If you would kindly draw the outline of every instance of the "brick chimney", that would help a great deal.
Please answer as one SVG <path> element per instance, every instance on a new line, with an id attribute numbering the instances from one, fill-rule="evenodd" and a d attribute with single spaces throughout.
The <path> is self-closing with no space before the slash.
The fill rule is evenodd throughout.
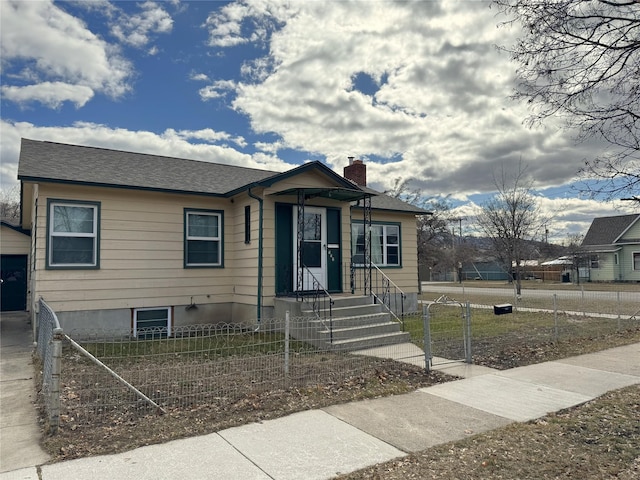
<path id="1" fill-rule="evenodd" d="M 360 186 L 366 186 L 367 182 L 366 177 L 366 165 L 360 160 L 354 159 L 354 157 L 348 157 L 349 161 L 349 165 L 344 168 L 344 172 L 343 176 L 348 179 L 354 182 Z"/>

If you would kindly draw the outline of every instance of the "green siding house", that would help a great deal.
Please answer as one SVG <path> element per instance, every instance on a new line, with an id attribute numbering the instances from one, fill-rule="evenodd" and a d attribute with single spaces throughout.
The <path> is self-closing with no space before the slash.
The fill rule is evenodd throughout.
<path id="1" fill-rule="evenodd" d="M 583 248 L 588 258 L 589 281 L 598 282 L 640 282 L 640 214 L 625 215 L 595 218 L 592 223 L 582 243 Z"/>

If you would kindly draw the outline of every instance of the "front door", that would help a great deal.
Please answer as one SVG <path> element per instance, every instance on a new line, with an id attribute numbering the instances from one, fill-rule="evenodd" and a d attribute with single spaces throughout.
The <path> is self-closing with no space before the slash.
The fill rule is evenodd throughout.
<path id="1" fill-rule="evenodd" d="M 322 288 L 327 289 L 326 269 L 327 247 L 326 209 L 318 207 L 304 207 L 304 215 L 302 224 L 301 241 L 300 247 L 302 262 L 302 291 L 311 290 L 317 288 L 316 281 Z M 298 207 L 293 209 L 294 219 L 294 245 L 298 245 Z M 297 284 L 298 276 L 298 265 L 299 259 L 295 247 L 294 250 L 294 283 L 296 290 L 300 290 Z"/>

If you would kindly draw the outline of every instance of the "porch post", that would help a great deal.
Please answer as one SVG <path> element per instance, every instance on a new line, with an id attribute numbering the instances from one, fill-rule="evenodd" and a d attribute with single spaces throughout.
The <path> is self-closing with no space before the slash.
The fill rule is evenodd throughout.
<path id="1" fill-rule="evenodd" d="M 302 250 L 304 238 L 304 209 L 305 197 L 303 189 L 298 189 L 297 194 L 297 228 L 296 249 L 297 247 L 296 256 L 297 260 L 296 273 L 296 298 L 302 293 L 304 287 L 303 276 L 303 259 Z"/>
<path id="2" fill-rule="evenodd" d="M 369 291 L 370 296 L 372 292 L 372 269 L 371 246 L 372 225 L 371 210 L 371 196 L 367 195 L 364 200 L 364 214 L 365 244 L 365 295 Z"/>

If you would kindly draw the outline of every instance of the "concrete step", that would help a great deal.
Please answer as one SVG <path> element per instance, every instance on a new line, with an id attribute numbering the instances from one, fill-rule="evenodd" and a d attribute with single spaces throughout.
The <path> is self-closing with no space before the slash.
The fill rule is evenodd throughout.
<path id="1" fill-rule="evenodd" d="M 356 297 L 338 297 L 334 299 L 334 304 L 330 307 L 328 303 L 320 300 L 318 311 L 319 315 L 324 318 L 329 317 L 329 311 L 331 311 L 331 315 L 334 319 L 337 318 L 361 316 L 376 314 L 385 311 L 382 305 L 373 303 L 372 299 L 367 296 L 358 296 Z M 312 304 L 304 302 L 301 306 L 302 315 L 313 312 L 313 308 Z"/>
<path id="2" fill-rule="evenodd" d="M 334 342 L 338 340 L 356 339 L 369 337 L 378 335 L 391 334 L 396 334 L 399 330 L 399 323 L 388 321 L 384 323 L 367 324 L 356 326 L 338 328 L 334 327 L 332 330 L 328 328 L 319 331 L 320 338 L 330 341 L 332 337 Z"/>
<path id="3" fill-rule="evenodd" d="M 334 350 L 347 351 L 364 349 L 367 348 L 405 343 L 410 342 L 410 334 L 406 332 L 397 331 L 399 332 L 376 335 L 372 335 L 364 337 L 342 340 L 334 340 L 330 347 Z"/>
<path id="4" fill-rule="evenodd" d="M 384 313 L 379 313 L 367 315 L 357 315 L 345 317 L 333 318 L 333 328 L 341 328 L 356 327 L 386 323 L 390 321 L 390 314 L 382 312 Z M 322 320 L 312 320 L 308 325 L 315 325 L 319 330 L 330 323 L 328 316 Z"/>

